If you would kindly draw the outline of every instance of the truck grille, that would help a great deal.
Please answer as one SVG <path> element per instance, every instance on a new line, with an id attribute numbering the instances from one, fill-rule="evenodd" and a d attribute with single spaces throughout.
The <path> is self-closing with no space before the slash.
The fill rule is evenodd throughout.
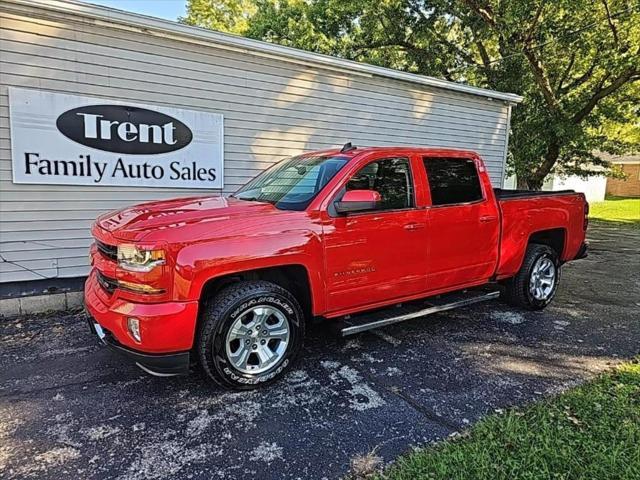
<path id="1" fill-rule="evenodd" d="M 96 240 L 96 245 L 99 252 L 104 256 L 109 259 L 113 261 L 117 261 L 117 247 L 115 246 L 106 244 L 100 241 Z"/>
<path id="2" fill-rule="evenodd" d="M 105 290 L 110 294 L 112 294 L 118 286 L 117 280 L 104 276 L 99 270 L 96 277 L 98 282 L 104 290 Z"/>

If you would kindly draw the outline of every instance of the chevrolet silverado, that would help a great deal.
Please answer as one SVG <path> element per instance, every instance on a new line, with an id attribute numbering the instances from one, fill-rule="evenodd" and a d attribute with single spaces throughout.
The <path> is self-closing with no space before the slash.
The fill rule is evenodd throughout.
<path id="1" fill-rule="evenodd" d="M 347 144 L 341 149 L 312 152 L 286 159 L 266 170 L 229 197 L 205 196 L 146 203 L 103 215 L 92 225 L 91 270 L 84 290 L 91 329 L 107 344 L 153 375 L 173 375 L 187 372 L 198 363 L 210 378 L 224 387 L 241 389 L 269 383 L 282 376 L 300 350 L 308 320 L 322 320 L 346 335 L 499 296 L 522 309 L 542 310 L 556 294 L 562 263 L 586 256 L 587 203 L 583 195 L 571 191 L 553 192 L 510 191 L 492 188 L 486 166 L 476 153 L 461 150 L 402 147 L 357 148 Z"/>

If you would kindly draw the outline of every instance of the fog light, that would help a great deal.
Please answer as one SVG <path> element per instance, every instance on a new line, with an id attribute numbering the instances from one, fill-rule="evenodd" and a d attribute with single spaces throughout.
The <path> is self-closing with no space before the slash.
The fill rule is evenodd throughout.
<path id="1" fill-rule="evenodd" d="M 130 333 L 134 340 L 139 343 L 141 342 L 141 337 L 139 321 L 137 318 L 132 317 L 127 319 L 129 333 Z"/>

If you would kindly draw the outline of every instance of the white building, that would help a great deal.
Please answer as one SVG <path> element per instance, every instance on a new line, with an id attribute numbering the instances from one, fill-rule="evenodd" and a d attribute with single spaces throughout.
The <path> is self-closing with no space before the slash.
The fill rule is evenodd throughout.
<path id="1" fill-rule="evenodd" d="M 587 202 L 598 202 L 604 200 L 607 186 L 607 178 L 604 174 L 596 175 L 586 178 L 582 178 L 576 175 L 563 176 L 559 175 L 549 175 L 542 186 L 542 190 L 547 191 L 572 190 L 585 194 Z M 517 180 L 515 175 L 511 175 L 504 180 L 504 188 L 513 189 L 517 188 Z"/>
<path id="2" fill-rule="evenodd" d="M 229 193 L 282 157 L 350 142 L 356 145 L 412 145 L 453 147 L 475 150 L 483 156 L 495 185 L 502 185 L 511 107 L 522 99 L 516 95 L 486 90 L 316 54 L 83 3 L 64 0 L 3 0 L 0 4 L 0 250 L 0 284 L 3 297 L 79 287 L 88 270 L 89 226 L 98 214 L 129 204 L 192 194 Z M 198 168 L 215 169 L 215 178 L 193 179 L 193 168 L 187 179 L 157 178 L 158 169 L 142 178 L 126 178 L 121 171 L 102 175 L 98 163 L 113 172 L 118 160 L 139 167 L 141 158 L 148 159 L 152 168 L 159 159 L 176 157 L 181 169 L 196 160 Z M 135 138 L 149 144 L 176 143 L 179 129 L 159 130 L 168 118 L 188 128 L 181 142 L 190 145 L 179 152 L 157 151 L 141 157 L 124 144 Z M 150 116 L 144 130 L 132 130 L 123 119 L 131 113 Z M 121 117 L 98 131 L 104 111 L 115 112 Z M 101 136 L 113 140 L 109 152 L 90 142 Z M 84 140 L 78 141 L 78 119 L 84 120 Z M 42 159 L 63 160 L 45 165 Z"/>

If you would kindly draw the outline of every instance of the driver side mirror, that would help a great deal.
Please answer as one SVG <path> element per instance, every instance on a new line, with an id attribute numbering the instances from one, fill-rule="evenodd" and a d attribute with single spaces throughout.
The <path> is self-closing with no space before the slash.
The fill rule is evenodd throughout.
<path id="1" fill-rule="evenodd" d="M 343 196 L 341 201 L 336 201 L 334 205 L 337 213 L 344 214 L 367 211 L 377 209 L 382 199 L 381 195 L 377 191 L 371 190 L 348 190 Z"/>

